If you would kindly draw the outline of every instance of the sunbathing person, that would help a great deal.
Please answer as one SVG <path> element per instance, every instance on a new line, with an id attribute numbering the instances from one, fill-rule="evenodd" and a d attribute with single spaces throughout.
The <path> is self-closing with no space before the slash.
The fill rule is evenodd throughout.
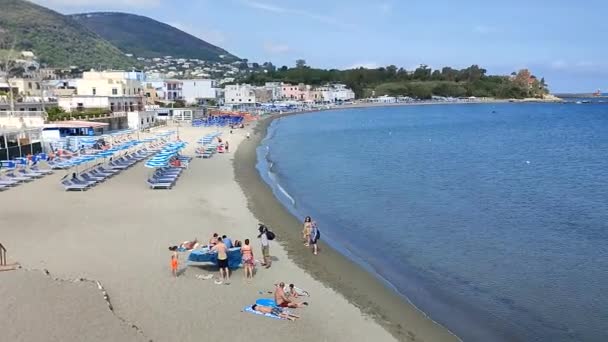
<path id="1" fill-rule="evenodd" d="M 255 311 L 266 314 L 272 314 L 281 318 L 286 319 L 292 321 L 294 321 L 300 317 L 296 315 L 290 313 L 284 312 L 282 308 L 276 307 L 270 307 L 262 306 L 255 304 L 250 308 Z"/>
<path id="2" fill-rule="evenodd" d="M 219 237 L 218 233 L 214 233 L 212 237 L 209 241 L 209 245 L 212 246 L 216 245 L 218 242 L 218 235 Z"/>
<path id="3" fill-rule="evenodd" d="M 281 282 L 275 287 L 274 298 L 277 306 L 285 308 L 301 308 L 308 305 L 308 302 L 298 303 L 289 298 L 286 294 L 284 289 L 285 285 L 285 282 Z"/>
<path id="4" fill-rule="evenodd" d="M 181 245 L 180 243 L 180 247 L 186 250 L 189 250 L 196 249 L 199 245 L 197 238 L 196 238 L 192 241 L 184 241 Z"/>

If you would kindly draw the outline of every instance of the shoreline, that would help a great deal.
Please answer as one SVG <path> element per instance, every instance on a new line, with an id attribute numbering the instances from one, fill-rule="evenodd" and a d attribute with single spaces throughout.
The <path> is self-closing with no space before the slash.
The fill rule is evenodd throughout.
<path id="1" fill-rule="evenodd" d="M 342 295 L 352 304 L 361 310 L 363 314 L 369 316 L 400 341 L 414 341 L 418 339 L 436 341 L 456 341 L 460 339 L 447 329 L 434 321 L 405 297 L 359 265 L 325 243 L 320 242 L 321 255 L 314 257 L 308 249 L 303 247 L 300 236 L 301 224 L 277 199 L 270 188 L 261 177 L 256 167 L 257 161 L 257 149 L 267 133 L 268 128 L 275 119 L 306 113 L 339 109 L 351 109 L 360 107 L 346 107 L 285 113 L 265 117 L 253 124 L 252 139 L 248 142 L 243 142 L 235 154 L 233 165 L 236 180 L 246 197 L 249 210 L 262 222 L 268 225 L 277 233 L 278 241 L 287 253 L 289 259 L 311 276 Z M 396 105 L 422 105 L 420 104 L 392 104 Z"/>
<path id="2" fill-rule="evenodd" d="M 407 106 L 426 106 L 449 105 L 468 105 L 491 104 L 506 104 L 510 103 L 521 104 L 523 103 L 528 104 L 538 103 L 536 104 L 547 103 L 565 103 L 567 102 L 560 98 L 540 99 L 529 98 L 531 99 L 490 99 L 482 100 L 449 102 L 429 101 L 410 102 L 384 103 L 362 102 L 337 106 L 325 108 L 321 107 L 301 110 L 299 111 L 271 112 L 263 115 L 262 118 L 281 116 L 281 117 L 289 115 L 309 113 L 338 110 L 344 110 L 364 108 L 400 107 Z"/>

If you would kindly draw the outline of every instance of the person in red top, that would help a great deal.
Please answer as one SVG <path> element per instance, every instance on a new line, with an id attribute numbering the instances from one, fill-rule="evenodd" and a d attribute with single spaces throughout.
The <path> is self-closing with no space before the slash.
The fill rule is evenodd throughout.
<path id="1" fill-rule="evenodd" d="M 172 255 L 171 260 L 171 267 L 172 275 L 175 277 L 179 276 L 178 275 L 177 271 L 178 269 L 178 258 L 177 253 L 174 252 Z"/>

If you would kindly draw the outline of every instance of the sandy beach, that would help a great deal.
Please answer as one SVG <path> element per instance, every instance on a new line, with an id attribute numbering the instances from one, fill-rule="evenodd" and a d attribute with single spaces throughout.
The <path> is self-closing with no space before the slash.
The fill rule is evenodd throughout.
<path id="1" fill-rule="evenodd" d="M 21 263 L 24 269 L 0 273 L 0 312 L 8 313 L 9 319 L 0 320 L 0 331 L 12 341 L 198 341 L 207 339 L 230 338 L 237 340 L 296 341 L 448 341 L 457 339 L 404 301 L 381 283 L 342 256 L 323 245 L 323 254 L 315 259 L 298 241 L 299 223 L 274 200 L 254 168 L 255 148 L 265 132 L 267 119 L 252 130 L 252 139 L 245 139 L 244 129 L 231 134 L 224 128 L 223 136 L 235 151 L 208 159 L 194 159 L 173 190 L 149 190 L 144 182 L 151 171 L 140 164 L 84 193 L 64 192 L 58 181 L 68 172 L 63 171 L 0 194 L 0 241 L 8 250 L 8 260 Z M 256 235 L 259 220 L 268 223 L 278 235 L 270 248 L 275 261 L 269 270 L 258 267 L 253 283 L 246 283 L 241 269 L 235 271 L 230 285 L 215 285 L 213 281 L 197 279 L 197 275 L 218 274 L 213 267 L 185 266 L 186 252 L 180 255 L 181 276 L 175 279 L 170 275 L 168 247 L 196 237 L 205 241 L 215 232 L 240 240 L 251 239 L 256 260 L 262 255 Z M 280 321 L 243 312 L 243 308 L 254 303 L 257 298 L 272 297 L 268 293 L 278 281 L 293 283 L 311 293 L 310 307 L 293 310 L 303 318 L 295 322 Z M 193 156 L 194 142 L 215 128 L 180 127 L 180 137 L 191 144 L 183 153 Z"/>

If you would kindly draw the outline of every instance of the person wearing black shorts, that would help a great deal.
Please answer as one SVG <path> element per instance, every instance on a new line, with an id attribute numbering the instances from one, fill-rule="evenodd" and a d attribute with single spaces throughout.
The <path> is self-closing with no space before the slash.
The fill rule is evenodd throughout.
<path id="1" fill-rule="evenodd" d="M 217 252 L 217 262 L 219 269 L 220 276 L 224 282 L 224 283 L 228 284 L 229 279 L 230 277 L 228 263 L 228 248 L 223 242 L 221 237 L 218 237 L 217 241 L 219 242 L 216 245 L 212 247 L 212 251 Z M 218 284 L 222 284 L 220 280 L 218 280 Z"/>

